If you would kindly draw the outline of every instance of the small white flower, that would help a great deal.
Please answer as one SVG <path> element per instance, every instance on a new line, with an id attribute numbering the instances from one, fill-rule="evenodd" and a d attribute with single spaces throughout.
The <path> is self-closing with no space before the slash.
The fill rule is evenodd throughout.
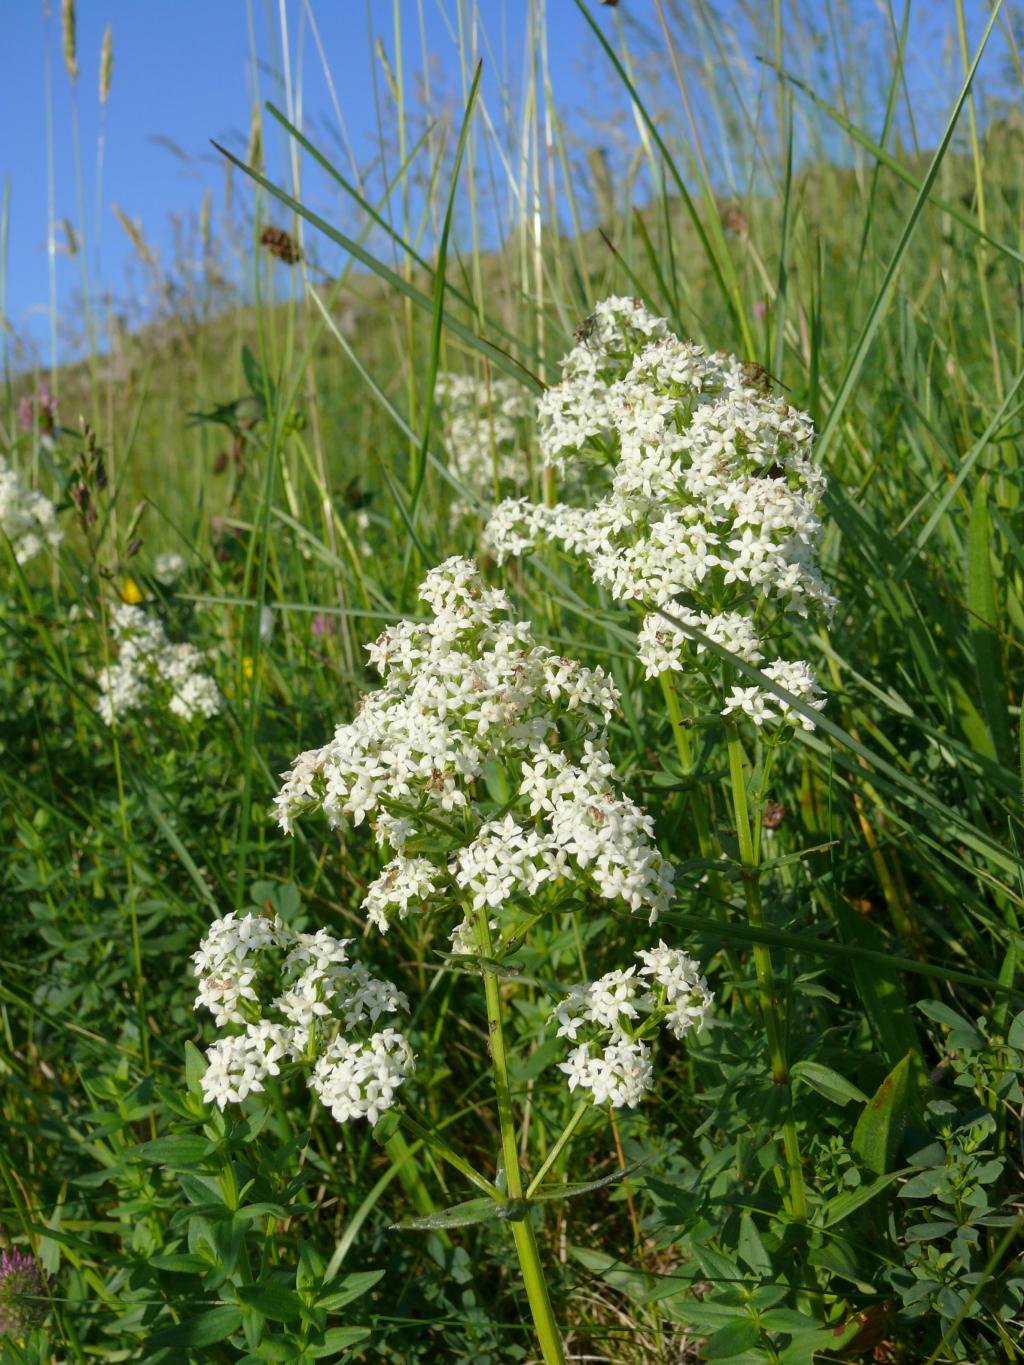
<path id="1" fill-rule="evenodd" d="M 206 660 L 203 654 L 190 643 L 173 643 L 167 639 L 162 624 L 139 606 L 119 604 L 112 614 L 111 633 L 118 646 L 117 662 L 99 671 L 100 696 L 96 708 L 107 725 L 149 705 L 163 705 L 172 714 L 187 723 L 217 714 L 222 706 L 222 697 L 213 679 L 203 671 Z"/>
<path id="2" fill-rule="evenodd" d="M 592 1091 L 592 1100 L 595 1105 L 609 1104 L 615 1108 L 636 1106 L 647 1092 L 653 1088 L 653 1069 L 650 1059 L 650 1048 L 643 1041 L 613 1041 L 595 1057 L 588 1044 L 582 1044 L 574 1050 L 567 1061 L 559 1064 L 559 1068 L 566 1073 L 570 1090 L 581 1088 Z"/>
<path id="3" fill-rule="evenodd" d="M 398 1090 L 415 1068 L 415 1060 L 411 1047 L 402 1034 L 393 1029 L 386 1029 L 372 1035 L 366 1043 L 353 1043 L 341 1038 L 331 1044 L 317 1062 L 310 1080 L 310 1087 L 339 1123 L 365 1117 L 372 1125 L 393 1105 Z"/>
<path id="4" fill-rule="evenodd" d="M 153 576 L 164 586 L 172 586 L 184 572 L 186 565 L 183 556 L 176 552 L 164 552 L 157 556 L 154 562 Z"/>
<path id="5" fill-rule="evenodd" d="M 262 1091 L 267 1077 L 279 1075 L 281 1058 L 287 1054 L 289 1040 L 286 1031 L 277 1032 L 255 1026 L 240 1035 L 225 1037 L 216 1041 L 206 1052 L 208 1065 L 201 1082 L 203 1097 L 207 1102 L 216 1104 L 222 1109 L 229 1103 L 240 1103 L 250 1094 Z"/>
<path id="6" fill-rule="evenodd" d="M 56 522 L 56 508 L 49 499 L 25 485 L 16 469 L 0 455 L 0 534 L 10 541 L 17 564 L 25 564 L 46 548 L 56 549 L 62 541 L 63 533 Z"/>
<path id="7" fill-rule="evenodd" d="M 406 997 L 393 984 L 372 976 L 362 963 L 350 961 L 347 940 L 339 940 L 324 929 L 311 934 L 292 932 L 277 916 L 229 914 L 214 923 L 193 959 L 201 985 L 195 1006 L 211 1009 L 219 1025 L 242 1025 L 244 1031 L 221 1037 L 207 1051 L 208 1066 L 202 1084 L 204 1098 L 223 1107 L 262 1090 L 267 1076 L 278 1076 L 284 1061 L 312 1069 L 307 1083 L 340 1121 L 365 1116 L 374 1121 L 393 1101 L 396 1089 L 413 1070 L 415 1060 L 406 1038 L 390 1027 L 373 1033 L 367 1038 L 342 1036 L 375 1025 L 381 1016 L 409 1009 Z M 268 1000 L 271 980 L 285 987 Z"/>
<path id="8" fill-rule="evenodd" d="M 738 688 L 723 699 L 705 664 L 706 647 L 681 628 L 690 625 L 743 661 L 762 664 L 766 631 L 777 629 L 786 613 L 805 617 L 812 606 L 831 612 L 836 602 L 820 578 L 813 556 L 822 530 L 815 510 L 825 490 L 825 478 L 810 460 L 814 431 L 809 416 L 760 391 L 736 356 L 708 355 L 701 346 L 673 337 L 666 324 L 629 299 L 611 298 L 598 305 L 562 364 L 562 381 L 543 392 L 537 403 L 538 440 L 545 463 L 563 474 L 568 492 L 585 495 L 581 504 L 539 505 L 520 497 L 499 503 L 484 530 L 484 541 L 500 561 L 529 552 L 542 540 L 558 542 L 567 553 L 585 558 L 594 582 L 618 602 L 637 604 L 647 610 L 637 646 L 648 677 L 675 670 L 699 678 L 705 698 L 760 725 L 795 722 L 787 709 L 764 700 L 757 689 Z M 678 628 L 651 609 L 660 607 L 681 620 Z"/>
<path id="9" fill-rule="evenodd" d="M 267 917 L 251 913 L 240 918 L 233 912 L 213 923 L 192 960 L 200 984 L 195 1006 L 210 1009 L 218 1026 L 228 1023 L 244 1024 L 248 1017 L 242 1002 L 256 1002 L 258 997 L 255 986 L 266 949 L 283 945 L 286 929 L 277 916 Z"/>
<path id="10" fill-rule="evenodd" d="M 692 1029 L 700 1030 L 709 1014 L 713 998 L 697 962 L 681 950 L 670 948 L 662 940 L 655 949 L 639 951 L 636 955 L 642 963 L 639 974 L 649 977 L 652 983 L 662 988 L 668 1007 L 665 1022 L 673 1036 L 680 1039 Z"/>

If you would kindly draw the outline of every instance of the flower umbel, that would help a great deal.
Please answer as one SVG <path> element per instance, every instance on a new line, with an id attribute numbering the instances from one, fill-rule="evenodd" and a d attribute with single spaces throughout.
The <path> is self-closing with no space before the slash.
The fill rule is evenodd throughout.
<path id="1" fill-rule="evenodd" d="M 17 564 L 25 564 L 47 547 L 55 549 L 63 539 L 63 533 L 57 524 L 54 504 L 43 495 L 27 487 L 22 481 L 18 472 L 0 455 L 0 535 L 10 540 Z"/>
<path id="2" fill-rule="evenodd" d="M 362 901 L 368 921 L 384 934 L 393 923 L 435 908 L 450 915 L 446 928 L 452 957 L 493 959 L 511 952 L 534 921 L 583 895 L 644 912 L 652 922 L 670 903 L 674 872 L 657 847 L 652 818 L 617 787 L 615 768 L 604 746 L 605 727 L 618 706 L 618 694 L 602 668 L 589 669 L 532 642 L 528 623 L 511 620 L 507 595 L 486 587 L 473 563 L 454 557 L 428 573 L 419 594 L 433 614 L 425 624 L 405 622 L 387 629 L 368 650 L 384 681 L 324 748 L 299 755 L 277 798 L 278 820 L 287 832 L 304 813 L 322 808 L 332 826 L 368 824 L 387 861 Z M 649 1037 L 663 1022 L 678 1039 L 702 1018 L 711 997 L 693 960 L 663 944 L 628 970 L 572 990 L 557 1010 L 561 1033 L 580 1043 L 563 1069 L 599 1103 L 636 1104 L 652 1082 Z M 336 1112 L 347 1114 L 352 1103 L 378 1108 L 378 1089 L 361 1084 L 365 1067 L 376 1068 L 380 1098 L 389 1099 L 391 1078 L 404 1076 L 405 1049 L 377 1035 L 368 1045 L 337 1044 L 325 1054 L 310 1084 Z M 248 950 L 226 989 L 218 985 L 214 1008 L 234 1008 L 251 985 Z"/>
<path id="3" fill-rule="evenodd" d="M 473 563 L 453 557 L 427 575 L 419 594 L 434 613 L 426 624 L 403 622 L 386 630 L 367 650 L 385 680 L 382 688 L 366 696 L 355 719 L 339 726 L 327 746 L 298 756 L 277 798 L 278 819 L 288 833 L 301 813 L 321 807 L 332 825 L 369 823 L 379 846 L 396 852 L 368 891 L 364 905 L 369 919 L 383 932 L 394 917 L 404 918 L 414 905 L 447 900 L 495 909 L 569 878 L 588 880 L 599 895 L 655 916 L 668 905 L 673 871 L 656 847 L 651 817 L 613 787 L 614 769 L 603 746 L 604 727 L 618 704 L 618 693 L 602 668 L 590 669 L 531 642 L 528 623 L 503 619 L 511 608 L 505 593 L 486 588 Z M 499 766 L 507 783 L 510 809 L 495 819 L 478 791 Z"/>
<path id="4" fill-rule="evenodd" d="M 590 1090 L 593 1104 L 633 1108 L 654 1085 L 649 1039 L 662 1025 L 677 1039 L 704 1026 L 713 999 L 696 961 L 680 950 L 668 947 L 662 940 L 656 948 L 635 953 L 642 966 L 611 972 L 593 982 L 571 987 L 550 1016 L 558 1022 L 557 1034 L 578 1044 L 559 1067 L 567 1075 L 570 1089 Z"/>
<path id="5" fill-rule="evenodd" d="M 337 940 L 324 929 L 312 934 L 294 932 L 277 916 L 229 914 L 214 923 L 192 960 L 200 984 L 195 1006 L 211 1010 L 218 1026 L 234 1028 L 207 1049 L 208 1067 L 202 1079 L 203 1098 L 223 1108 L 264 1090 L 265 1082 L 290 1065 L 306 1071 L 308 1085 L 339 1121 L 366 1116 L 372 1123 L 393 1103 L 397 1089 L 414 1069 L 414 1056 L 408 1042 L 393 1027 L 371 1032 L 380 1018 L 408 1008 L 407 998 L 390 983 L 371 976 L 362 964 L 348 959 L 349 940 Z"/>
<path id="6" fill-rule="evenodd" d="M 147 706 L 163 707 L 185 723 L 215 715 L 221 708 L 222 698 L 214 680 L 202 670 L 206 661 L 202 652 L 192 644 L 170 642 L 160 621 L 137 605 L 122 603 L 112 612 L 111 633 L 118 646 L 117 662 L 100 670 L 99 678 L 101 694 L 97 708 L 107 725 Z"/>
<path id="7" fill-rule="evenodd" d="M 585 493 L 603 478 L 603 497 L 549 507 L 518 498 L 498 505 L 484 534 L 499 560 L 524 553 L 545 538 L 586 559 L 593 580 L 615 600 L 644 610 L 637 651 L 649 677 L 684 670 L 697 685 L 700 704 L 715 704 L 725 716 L 741 711 L 758 726 L 798 723 L 811 730 L 814 720 L 782 702 L 770 689 L 741 687 L 723 691 L 716 658 L 689 631 L 696 630 L 787 689 L 814 711 L 825 703 L 808 665 L 779 658 L 763 664 L 789 613 L 806 617 L 811 610 L 831 611 L 836 603 L 818 572 L 815 555 L 821 527 L 815 512 L 826 482 L 811 458 L 813 428 L 808 415 L 769 395 L 757 367 L 674 336 L 666 323 L 631 299 L 611 298 L 598 305 L 581 339 L 562 361 L 562 380 L 542 394 L 536 410 L 543 461 L 561 474 L 569 492 Z"/>

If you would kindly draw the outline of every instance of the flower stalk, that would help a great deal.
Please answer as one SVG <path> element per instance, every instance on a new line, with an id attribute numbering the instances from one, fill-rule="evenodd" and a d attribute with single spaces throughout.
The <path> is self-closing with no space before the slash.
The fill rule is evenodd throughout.
<path id="1" fill-rule="evenodd" d="M 521 1201 L 524 1195 L 504 1038 L 500 989 L 497 974 L 485 965 L 482 970 L 488 1023 L 488 1038 L 493 1070 L 507 1195 L 510 1201 Z M 566 1365 L 561 1336 L 554 1316 L 532 1223 L 528 1209 L 524 1217 L 512 1222 L 512 1232 L 534 1323 L 545 1365 Z M 483 907 L 475 912 L 480 952 L 485 961 L 491 961 L 493 949 L 487 909 Z"/>
<path id="2" fill-rule="evenodd" d="M 792 1109 L 791 1081 L 785 1042 L 785 1029 L 776 988 L 773 962 L 769 945 L 756 941 L 752 944 L 760 1005 L 768 1044 L 772 1083 L 786 1088 L 786 1116 L 781 1127 L 792 1216 L 802 1223 L 807 1219 L 807 1203 L 798 1136 Z M 757 930 L 765 927 L 759 877 L 759 850 L 754 841 L 746 793 L 745 754 L 737 726 L 728 725 L 728 749 L 731 794 L 737 834 L 748 923 Z"/>

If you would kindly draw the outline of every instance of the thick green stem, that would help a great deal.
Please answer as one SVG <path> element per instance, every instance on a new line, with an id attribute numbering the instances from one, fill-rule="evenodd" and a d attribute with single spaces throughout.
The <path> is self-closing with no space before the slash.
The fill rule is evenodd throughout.
<path id="1" fill-rule="evenodd" d="M 493 1069 L 507 1194 L 510 1201 L 522 1201 L 523 1192 L 502 1022 L 502 1009 L 498 976 L 484 966 L 483 973 L 488 1024 L 488 1036 Z M 523 1218 L 510 1221 L 524 1283 L 545 1365 L 566 1365 L 559 1331 L 551 1305 L 532 1222 L 528 1210 Z M 483 958 L 490 961 L 493 951 L 486 907 L 476 912 L 478 940 Z"/>
<path id="2" fill-rule="evenodd" d="M 769 945 L 755 941 L 753 949 L 760 1002 L 768 1044 L 773 1083 L 786 1088 L 786 1116 L 783 1123 L 782 1135 L 790 1195 L 791 1212 L 797 1220 L 807 1221 L 807 1203 L 797 1131 L 792 1109 L 791 1082 L 785 1044 L 783 1023 L 776 990 L 773 964 Z M 732 797 L 742 870 L 742 877 L 748 920 L 751 926 L 760 929 L 765 926 L 760 891 L 757 853 L 752 833 L 746 795 L 745 757 L 742 742 L 734 725 L 729 725 L 728 747 Z"/>

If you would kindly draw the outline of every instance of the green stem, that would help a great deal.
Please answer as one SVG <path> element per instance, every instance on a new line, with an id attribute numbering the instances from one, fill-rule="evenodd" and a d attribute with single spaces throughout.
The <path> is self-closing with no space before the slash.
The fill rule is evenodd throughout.
<path id="1" fill-rule="evenodd" d="M 418 1122 L 406 1109 L 399 1113 L 399 1120 L 418 1138 L 442 1159 L 450 1164 L 480 1190 L 497 1201 L 504 1200 L 501 1191 L 473 1168 L 471 1164 L 459 1155 L 433 1131 L 427 1126 Z M 406 1154 L 391 1153 L 389 1145 L 389 1154 L 404 1160 Z M 434 1212 L 433 1206 L 427 1209 L 419 1208 L 420 1213 Z"/>
<path id="2" fill-rule="evenodd" d="M 675 741 L 677 753 L 684 775 L 691 778 L 693 771 L 693 751 L 691 734 L 684 721 L 672 671 L 661 672 L 659 678 Z M 689 791 L 689 806 L 697 836 L 701 857 L 710 864 L 716 864 L 721 856 L 720 844 L 710 821 L 710 804 L 707 793 L 695 784 Z M 707 872 L 707 886 L 712 904 L 719 917 L 727 920 L 732 893 L 724 877 L 712 867 Z M 735 980 L 740 980 L 740 966 L 734 951 L 727 946 L 722 952 Z"/>
<path id="3" fill-rule="evenodd" d="M 544 1178 L 574 1134 L 580 1122 L 591 1106 L 589 1101 L 580 1101 L 563 1131 L 549 1152 L 547 1156 L 526 1190 L 526 1198 L 531 1199 L 541 1184 Z"/>
<path id="4" fill-rule="evenodd" d="M 786 1112 L 782 1132 L 792 1215 L 799 1221 L 807 1220 L 807 1203 L 798 1138 L 792 1107 L 791 1083 L 770 947 L 766 943 L 754 941 L 753 950 L 760 1003 L 767 1037 L 773 1084 L 785 1087 L 787 1094 Z M 728 725 L 728 749 L 732 796 L 742 870 L 742 880 L 749 925 L 758 929 L 765 927 L 760 889 L 757 854 L 752 834 L 746 795 L 745 756 L 741 739 L 735 725 Z"/>
<path id="5" fill-rule="evenodd" d="M 502 1009 L 498 976 L 485 966 L 482 971 L 484 982 L 489 1044 L 493 1069 L 507 1194 L 510 1201 L 520 1201 L 524 1198 L 502 1023 Z M 566 1365 L 558 1326 L 554 1317 L 532 1222 L 528 1210 L 522 1219 L 510 1222 L 524 1283 L 545 1365 Z M 480 949 L 484 960 L 490 960 L 493 952 L 487 907 L 475 911 Z"/>
<path id="6" fill-rule="evenodd" d="M 677 752 L 684 776 L 691 778 L 693 771 L 693 753 L 690 733 L 684 722 L 671 671 L 665 671 L 658 675 L 670 720 Z M 695 785 L 688 793 L 691 811 L 697 835 L 701 856 L 713 862 L 718 859 L 718 849 L 711 829 L 708 805 L 703 790 Z M 711 883 L 717 883 L 717 873 Z"/>

